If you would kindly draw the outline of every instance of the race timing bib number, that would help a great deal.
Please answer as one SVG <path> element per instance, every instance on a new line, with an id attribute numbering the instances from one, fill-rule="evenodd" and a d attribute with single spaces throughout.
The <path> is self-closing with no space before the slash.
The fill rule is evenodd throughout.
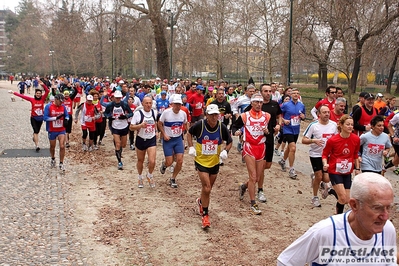
<path id="1" fill-rule="evenodd" d="M 217 140 L 203 140 L 202 143 L 202 154 L 205 155 L 215 155 L 217 154 L 218 142 Z"/>
<path id="2" fill-rule="evenodd" d="M 38 116 L 42 116 L 43 114 L 43 110 L 41 109 L 36 109 L 35 112 Z"/>
<path id="3" fill-rule="evenodd" d="M 352 168 L 352 164 L 354 164 L 348 160 L 342 160 L 338 159 L 336 163 L 336 172 L 343 174 L 349 174 Z"/>
<path id="4" fill-rule="evenodd" d="M 291 116 L 290 122 L 291 120 L 291 126 L 299 126 L 300 124 L 300 118 L 297 114 L 297 116 Z"/>
<path id="5" fill-rule="evenodd" d="M 367 149 L 368 154 L 371 156 L 381 156 L 382 153 L 385 147 L 384 145 L 380 144 L 375 144 L 369 143 Z"/>
<path id="6" fill-rule="evenodd" d="M 172 126 L 171 129 L 172 133 L 172 137 L 177 137 L 181 135 L 182 133 L 182 127 L 178 125 L 174 126 Z"/>
<path id="7" fill-rule="evenodd" d="M 59 128 L 63 127 L 63 123 L 62 119 L 60 119 L 52 121 L 52 124 L 53 128 Z"/>

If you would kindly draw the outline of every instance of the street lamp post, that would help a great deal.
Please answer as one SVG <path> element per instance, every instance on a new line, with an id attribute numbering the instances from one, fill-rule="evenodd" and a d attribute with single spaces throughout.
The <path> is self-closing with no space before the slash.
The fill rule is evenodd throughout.
<path id="1" fill-rule="evenodd" d="M 110 37 L 109 42 L 111 42 L 111 80 L 113 80 L 114 76 L 114 43 L 113 45 L 114 41 L 114 30 L 111 28 L 109 28 L 111 36 L 110 34 Z"/>
<path id="2" fill-rule="evenodd" d="M 168 8 L 167 12 L 169 15 L 170 21 L 167 28 L 171 30 L 170 47 L 170 80 L 172 80 L 173 76 L 173 40 L 174 28 L 178 26 L 176 26 L 176 22 L 174 19 L 174 13 L 169 9 Z"/>
<path id="3" fill-rule="evenodd" d="M 287 86 L 291 85 L 290 84 L 291 78 L 291 65 L 292 47 L 292 38 L 293 16 L 293 0 L 290 0 L 290 17 L 289 34 L 289 46 L 288 63 L 288 75 Z"/>
<path id="4" fill-rule="evenodd" d="M 30 54 L 28 55 L 29 61 L 29 66 L 28 69 L 29 67 L 28 73 L 29 71 L 28 76 L 30 72 L 31 74 L 31 62 L 32 54 Z"/>
<path id="5" fill-rule="evenodd" d="M 51 49 L 49 52 L 49 56 L 51 56 L 52 64 L 52 71 L 51 75 L 54 75 L 54 50 Z"/>

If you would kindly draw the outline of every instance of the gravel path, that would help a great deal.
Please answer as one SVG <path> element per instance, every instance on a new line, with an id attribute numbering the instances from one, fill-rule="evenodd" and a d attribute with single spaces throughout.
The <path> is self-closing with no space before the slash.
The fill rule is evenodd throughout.
<path id="1" fill-rule="evenodd" d="M 4 156 L 0 156 L 0 167 L 2 171 L 0 178 L 0 265 L 86 265 L 85 260 L 80 254 L 80 243 L 74 239 L 72 227 L 68 219 L 68 215 L 71 210 L 69 202 L 65 197 L 65 177 L 60 174 L 58 170 L 50 169 L 50 157 L 34 157 L 5 158 L 3 153 L 6 149 L 35 149 L 32 140 L 32 131 L 29 120 L 30 103 L 23 101 L 16 96 L 16 102 L 12 102 L 8 93 L 10 89 L 17 91 L 16 82 L 12 85 L 8 82 L 0 81 L 0 152 Z M 41 154 L 45 156 L 48 152 L 49 144 L 44 125 L 40 133 L 40 140 Z M 67 158 L 65 164 L 69 165 Z"/>

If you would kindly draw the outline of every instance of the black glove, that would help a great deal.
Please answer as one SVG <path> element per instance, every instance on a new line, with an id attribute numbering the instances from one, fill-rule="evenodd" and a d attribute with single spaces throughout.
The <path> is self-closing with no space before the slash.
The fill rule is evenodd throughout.
<path id="1" fill-rule="evenodd" d="M 63 127 L 67 128 L 66 127 L 68 126 L 69 120 L 68 119 L 64 119 L 63 122 Z"/>
<path id="2" fill-rule="evenodd" d="M 120 114 L 119 119 L 127 119 L 126 115 L 122 114 L 124 115 L 121 115 Z"/>
<path id="3" fill-rule="evenodd" d="M 64 114 L 61 114 L 57 116 L 56 119 L 57 120 L 62 118 L 63 116 L 64 118 Z"/>

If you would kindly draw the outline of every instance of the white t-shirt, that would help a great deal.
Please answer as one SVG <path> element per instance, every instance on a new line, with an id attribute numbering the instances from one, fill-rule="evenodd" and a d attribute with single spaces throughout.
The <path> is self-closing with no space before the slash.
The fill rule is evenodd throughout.
<path id="1" fill-rule="evenodd" d="M 146 128 L 140 128 L 138 131 L 138 136 L 139 136 L 144 139 L 150 139 L 154 137 L 155 137 L 156 131 L 156 122 L 152 114 L 152 112 L 153 111 L 147 112 L 143 110 L 137 110 L 139 111 L 135 111 L 131 121 L 131 124 L 135 125 L 141 123 L 141 111 L 144 115 L 144 118 L 142 122 L 146 122 L 147 124 Z M 154 109 L 154 115 L 156 118 L 156 112 Z"/>
<path id="2" fill-rule="evenodd" d="M 322 265 L 327 263 L 321 261 L 319 257 L 319 248 L 327 246 L 333 247 L 334 231 L 333 224 L 330 217 L 315 224 L 306 232 L 288 247 L 279 255 L 277 265 L 280 266 L 301 266 L 308 262 L 310 266 L 314 262 Z M 385 225 L 383 230 L 384 238 L 384 243 L 382 243 L 382 233 L 375 234 L 370 240 L 362 240 L 357 237 L 352 230 L 347 218 L 351 211 L 347 212 L 342 214 L 332 216 L 335 224 L 336 241 L 335 247 L 374 247 L 374 243 L 376 248 L 395 246 L 396 248 L 396 232 L 392 222 L 388 220 Z M 327 266 L 338 266 L 347 265 L 343 263 L 331 262 Z M 382 263 L 380 264 L 373 264 L 376 265 L 397 265 L 394 263 Z M 381 259 L 381 257 L 371 256 L 371 254 L 368 258 Z M 347 243 L 346 235 L 349 238 L 350 246 Z M 366 256 L 358 256 L 360 259 Z"/>
<path id="3" fill-rule="evenodd" d="M 178 137 L 182 135 L 183 133 L 183 125 L 187 123 L 187 116 L 185 112 L 181 110 L 176 114 L 177 113 L 174 113 L 172 108 L 167 108 L 161 115 L 159 119 L 163 124 L 164 126 L 165 134 L 170 137 Z"/>
<path id="4" fill-rule="evenodd" d="M 337 127 L 336 123 L 330 120 L 329 120 L 328 124 L 324 125 L 320 123 L 318 122 L 320 121 L 315 121 L 309 124 L 305 131 L 303 135 L 310 139 L 322 139 L 324 142 L 323 146 L 319 146 L 315 143 L 311 143 L 310 145 L 309 154 L 310 157 L 315 158 L 322 157 L 322 153 L 326 143 L 329 138 L 334 135 L 338 133 Z"/>

